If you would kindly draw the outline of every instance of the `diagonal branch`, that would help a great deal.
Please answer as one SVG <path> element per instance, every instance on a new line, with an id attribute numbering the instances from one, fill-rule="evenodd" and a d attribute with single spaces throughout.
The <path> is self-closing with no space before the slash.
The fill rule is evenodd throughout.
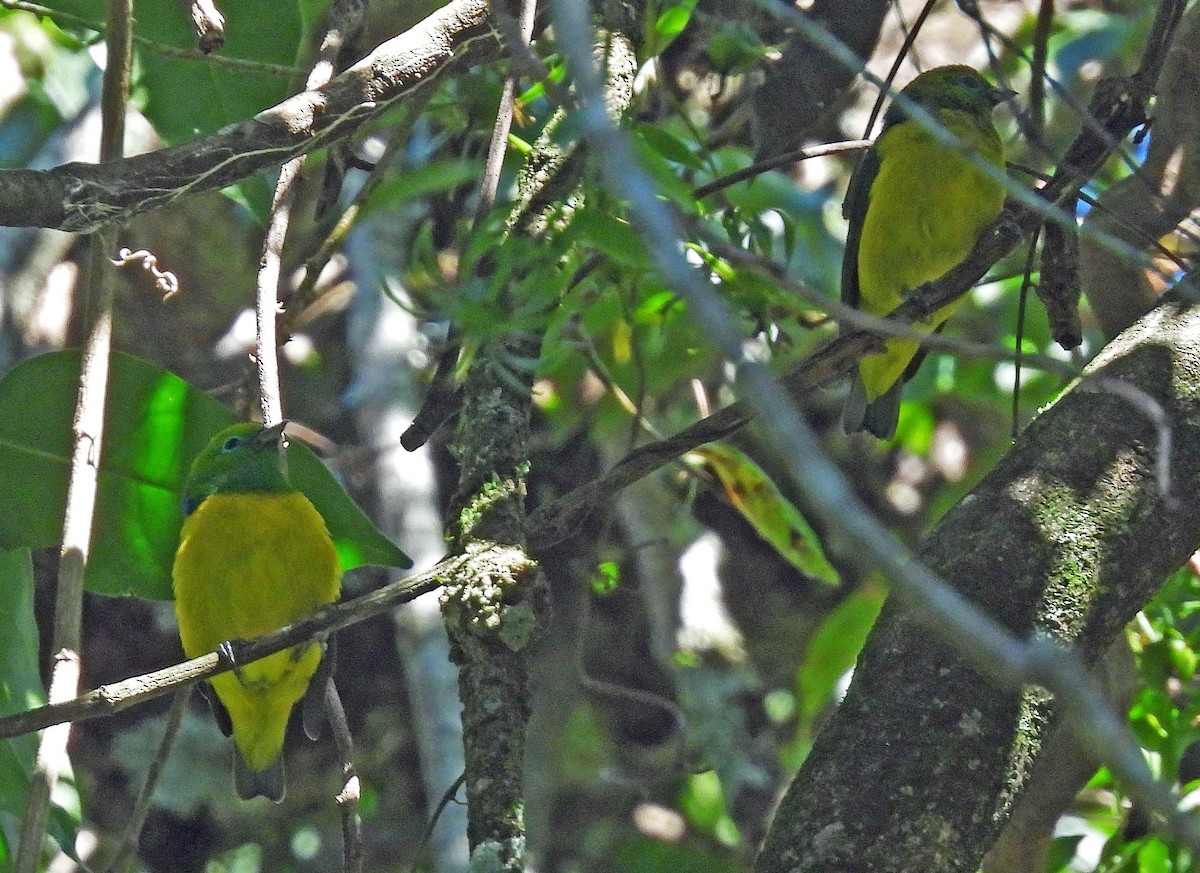
<path id="1" fill-rule="evenodd" d="M 454 0 L 405 33 L 385 42 L 358 63 L 322 87 L 304 91 L 250 118 L 188 143 L 123 160 L 99 164 L 70 163 L 45 171 L 20 169 L 0 171 L 0 226 L 54 228 L 85 233 L 167 204 L 186 194 L 223 188 L 261 170 L 272 168 L 349 135 L 464 57 L 472 63 L 493 57 L 499 46 L 489 24 L 488 0 Z"/>
<path id="2" fill-rule="evenodd" d="M 47 705 L 0 718 L 0 740 L 56 725 L 109 715 L 232 669 L 234 665 L 214 652 L 162 669 L 99 687 L 71 700 Z M 460 556 L 446 559 L 430 569 L 390 584 L 360 597 L 324 607 L 301 621 L 253 639 L 233 641 L 237 665 L 244 665 L 284 650 L 336 632 L 441 587 L 447 577 L 462 570 L 468 559 Z"/>

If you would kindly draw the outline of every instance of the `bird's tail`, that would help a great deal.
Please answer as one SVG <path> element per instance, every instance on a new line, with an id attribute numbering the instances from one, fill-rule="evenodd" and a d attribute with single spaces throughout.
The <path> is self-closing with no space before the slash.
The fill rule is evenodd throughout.
<path id="1" fill-rule="evenodd" d="M 247 800 L 260 796 L 264 797 L 276 803 L 282 802 L 285 794 L 285 774 L 282 754 L 278 755 L 265 769 L 256 771 L 250 769 L 239 752 L 234 750 L 234 777 L 236 792 L 240 798 Z"/>
<path id="2" fill-rule="evenodd" d="M 897 426 L 903 379 L 897 380 L 885 393 L 874 400 L 868 402 L 864 385 L 860 376 L 856 372 L 851 378 L 849 391 L 843 411 L 843 429 L 847 434 L 865 430 L 882 440 L 889 440 L 894 437 Z"/>

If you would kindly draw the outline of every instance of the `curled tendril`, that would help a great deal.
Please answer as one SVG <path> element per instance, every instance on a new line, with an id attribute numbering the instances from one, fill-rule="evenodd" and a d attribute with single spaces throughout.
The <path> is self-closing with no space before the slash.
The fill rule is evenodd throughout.
<path id="1" fill-rule="evenodd" d="M 119 250 L 117 258 L 110 260 L 116 267 L 125 266 L 137 262 L 154 276 L 156 288 L 161 294 L 164 302 L 179 292 L 180 288 L 178 277 L 172 272 L 160 270 L 157 265 L 157 258 L 151 251 L 143 249 L 132 251 L 128 247 L 124 247 Z"/>

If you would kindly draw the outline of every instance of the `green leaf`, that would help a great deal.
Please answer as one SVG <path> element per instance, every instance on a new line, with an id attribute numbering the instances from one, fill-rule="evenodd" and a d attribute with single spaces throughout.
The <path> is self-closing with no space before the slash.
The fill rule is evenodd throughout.
<path id="1" fill-rule="evenodd" d="M 87 589 L 104 594 L 129 594 L 160 599 L 172 598 L 171 569 L 182 522 L 181 493 L 190 462 L 214 433 L 235 420 L 226 407 L 173 374 L 144 360 L 117 352 L 110 368 L 106 431 L 100 467 L 93 549 L 86 580 Z M 79 368 L 79 352 L 67 351 L 39 356 L 21 364 L 0 380 L 0 495 L 0 548 L 44 548 L 60 543 L 71 446 L 71 426 Z M 376 529 L 309 449 L 293 441 L 288 451 L 292 483 L 309 497 L 327 521 L 345 571 L 363 565 L 411 567 L 408 557 Z M 29 482 L 38 482 L 40 489 L 29 489 Z"/>
<path id="2" fill-rule="evenodd" d="M 574 229 L 579 233 L 582 245 L 604 254 L 616 263 L 641 271 L 651 270 L 653 262 L 644 245 L 643 236 L 625 220 L 606 210 L 586 207 L 575 214 Z"/>
<path id="3" fill-rule="evenodd" d="M 144 113 L 168 144 L 175 144 L 249 117 L 281 101 L 288 94 L 289 77 L 249 69 L 228 67 L 213 60 L 170 57 L 136 44 L 135 84 L 145 95 Z M 312 1 L 263 3 L 258 0 L 225 0 L 219 5 L 225 20 L 226 41 L 216 55 L 286 67 L 296 67 L 298 48 L 305 49 L 311 42 L 304 31 L 305 19 L 311 20 L 316 10 Z M 182 49 L 194 49 L 196 40 L 188 21 L 184 5 L 176 0 L 137 0 L 135 7 L 135 34 Z M 105 21 L 104 0 L 48 0 L 47 7 L 78 15 L 98 23 Z"/>
<path id="4" fill-rule="evenodd" d="M 244 179 L 237 183 L 222 189 L 221 193 L 244 208 L 248 214 L 259 224 L 265 226 L 270 210 L 274 190 L 274 186 L 264 175 L 255 175 Z"/>
<path id="5" fill-rule="evenodd" d="M 381 207 L 395 208 L 410 201 L 436 193 L 449 190 L 474 181 L 482 175 L 483 165 L 477 161 L 461 159 L 434 161 L 406 171 L 391 172 L 370 198 L 368 211 Z"/>
<path id="6" fill-rule="evenodd" d="M 1166 844 L 1156 838 L 1150 838 L 1138 849 L 1137 854 L 1138 869 L 1139 873 L 1168 873 L 1175 868 L 1171 863 L 1170 851 Z"/>
<path id="7" fill-rule="evenodd" d="M 620 566 L 614 561 L 604 561 L 597 564 L 596 571 L 591 580 L 590 585 L 593 593 L 598 596 L 603 596 L 613 593 L 620 585 Z"/>
<path id="8" fill-rule="evenodd" d="M 601 869 L 619 870 L 623 873 L 723 873 L 739 873 L 746 869 L 745 864 L 708 850 L 702 845 L 697 845 L 685 841 L 673 843 L 639 834 L 621 838 L 615 849 L 614 864 Z"/>
<path id="9" fill-rule="evenodd" d="M 345 491 L 322 461 L 311 450 L 297 441 L 291 440 L 287 451 L 290 479 L 294 485 L 306 494 L 326 521 L 338 553 L 342 569 L 347 570 L 362 566 L 388 566 L 406 569 L 412 566 L 412 560 L 381 533 Z"/>
<path id="10" fill-rule="evenodd" d="M 0 626 L 0 716 L 27 710 L 44 702 L 45 698 L 38 666 L 38 633 L 33 611 L 33 579 L 29 551 L 22 549 L 0 550 L 0 612 L 7 618 Z M 36 735 L 30 734 L 0 741 L 0 810 L 18 816 L 24 815 L 26 794 L 36 752 Z"/>
<path id="11" fill-rule="evenodd" d="M 34 581 L 30 554 L 28 549 L 0 550 L 0 614 L 6 618 L 0 624 L 0 716 L 21 712 L 44 703 L 46 698 L 39 671 L 39 640 L 33 602 Z M 0 741 L 0 814 L 10 814 L 14 823 L 24 816 L 28 789 L 37 748 L 37 734 L 29 734 Z M 68 810 L 56 804 L 51 807 L 49 830 L 60 846 L 72 848 L 81 820 L 77 810 Z M 11 860 L 4 845 L 4 834 L 0 834 L 0 873 L 11 869 Z M 64 781 L 64 788 L 70 784 L 69 778 Z M 66 796 L 56 792 L 55 798 Z"/>
<path id="12" fill-rule="evenodd" d="M 817 536 L 798 509 L 784 497 L 770 478 L 753 460 L 739 450 L 726 444 L 712 443 L 690 452 L 712 468 L 722 485 L 729 500 L 763 538 L 784 558 L 803 573 L 831 585 L 840 583 L 839 575 L 826 558 Z"/>
<path id="13" fill-rule="evenodd" d="M 1074 857 L 1078 845 L 1084 838 L 1083 834 L 1055 837 L 1047 853 L 1046 862 L 1044 869 L 1048 871 L 1060 870 L 1066 867 Z"/>
<path id="14" fill-rule="evenodd" d="M 676 208 L 687 214 L 695 213 L 697 205 L 692 194 L 691 185 L 683 181 L 678 175 L 675 164 L 667 160 L 641 137 L 633 138 L 636 154 L 642 169 L 649 173 L 654 182 L 657 194 L 673 202 Z"/>
<path id="15" fill-rule="evenodd" d="M 672 38 L 681 33 L 689 22 L 697 0 L 684 0 L 665 9 L 659 16 L 655 25 L 655 30 L 660 36 Z"/>
<path id="16" fill-rule="evenodd" d="M 856 591 L 844 600 L 827 618 L 810 642 L 797 681 L 802 710 L 801 721 L 808 725 L 818 713 L 832 702 L 838 681 L 854 664 L 870 630 L 884 602 L 885 593 L 879 586 L 867 586 Z"/>
<path id="17" fill-rule="evenodd" d="M 759 64 L 770 52 L 751 26 L 743 22 L 722 22 L 713 33 L 708 44 L 708 55 L 716 69 L 726 74 L 732 74 L 746 71 Z"/>
<path id="18" fill-rule="evenodd" d="M 696 169 L 704 169 L 704 163 L 688 146 L 684 141 L 661 127 L 650 125 L 640 125 L 637 130 L 638 135 L 644 140 L 647 145 L 669 161 Z"/>

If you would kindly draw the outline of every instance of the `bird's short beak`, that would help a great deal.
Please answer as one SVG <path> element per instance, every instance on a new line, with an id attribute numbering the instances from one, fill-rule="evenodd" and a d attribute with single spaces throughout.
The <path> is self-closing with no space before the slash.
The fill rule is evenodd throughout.
<path id="1" fill-rule="evenodd" d="M 991 88 L 991 99 L 994 106 L 1012 99 L 1019 93 L 1012 89 L 1000 88 Z"/>
<path id="2" fill-rule="evenodd" d="M 283 438 L 284 430 L 288 423 L 288 420 L 284 420 L 262 431 L 254 437 L 254 441 L 261 445 L 269 445 L 277 443 Z"/>

